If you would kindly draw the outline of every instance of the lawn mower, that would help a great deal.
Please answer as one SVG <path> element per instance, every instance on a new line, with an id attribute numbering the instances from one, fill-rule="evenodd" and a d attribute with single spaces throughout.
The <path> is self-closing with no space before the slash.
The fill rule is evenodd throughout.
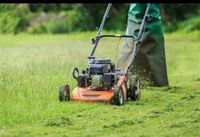
<path id="1" fill-rule="evenodd" d="M 58 97 L 60 102 L 73 100 L 74 101 L 99 102 L 108 102 L 117 105 L 123 105 L 125 101 L 130 100 L 136 101 L 140 99 L 140 95 L 141 93 L 140 88 L 140 84 L 139 80 L 135 79 L 135 84 L 129 84 L 132 76 L 129 71 L 133 65 L 135 58 L 141 44 L 142 40 L 143 33 L 145 29 L 145 25 L 148 18 L 148 13 L 150 6 L 148 3 L 139 31 L 138 36 L 130 35 L 114 35 L 110 34 L 104 35 L 102 33 L 103 27 L 107 17 L 112 5 L 113 4 L 109 3 L 104 14 L 102 21 L 99 28 L 98 33 L 95 39 L 92 39 L 92 43 L 93 47 L 88 57 L 88 67 L 79 74 L 79 70 L 75 67 L 72 72 L 72 76 L 77 82 L 77 87 L 74 88 L 71 96 L 70 92 L 70 88 L 68 84 L 62 85 L 59 89 Z M 126 38 L 130 38 L 134 40 L 134 46 L 133 50 L 127 71 L 125 72 L 120 69 L 116 68 L 114 63 L 109 59 L 98 59 L 93 56 L 97 46 L 100 40 L 105 37 L 113 37 Z"/>

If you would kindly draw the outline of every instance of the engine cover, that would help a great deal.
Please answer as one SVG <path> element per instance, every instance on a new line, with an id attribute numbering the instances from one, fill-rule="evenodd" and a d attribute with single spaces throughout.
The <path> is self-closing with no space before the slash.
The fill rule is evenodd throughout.
<path id="1" fill-rule="evenodd" d="M 110 65 L 108 64 L 90 64 L 89 67 L 89 74 L 92 74 L 90 75 L 95 74 L 99 74 L 108 73 L 110 70 Z"/>
<path id="2" fill-rule="evenodd" d="M 88 68 L 89 72 L 88 73 L 92 75 L 94 74 L 98 74 L 109 73 L 111 70 L 112 69 L 111 64 L 111 60 L 109 59 L 92 59 L 89 61 L 89 65 Z"/>

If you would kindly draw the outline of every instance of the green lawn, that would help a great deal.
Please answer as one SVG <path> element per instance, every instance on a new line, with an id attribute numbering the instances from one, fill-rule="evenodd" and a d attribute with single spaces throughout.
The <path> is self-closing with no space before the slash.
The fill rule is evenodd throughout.
<path id="1" fill-rule="evenodd" d="M 196 32 L 185 34 L 166 34 L 165 38 L 168 74 L 170 85 L 168 88 L 155 88 L 149 87 L 143 90 L 140 102 L 126 102 L 124 106 L 116 106 L 108 104 L 80 103 L 76 102 L 61 103 L 58 101 L 57 94 L 59 86 L 64 83 L 68 83 L 72 90 L 76 85 L 76 81 L 72 78 L 71 71 L 72 67 L 76 66 L 83 69 L 87 66 L 87 57 L 91 48 L 91 38 L 96 35 L 96 32 L 88 32 L 84 33 L 76 33 L 68 35 L 27 35 L 23 34 L 15 36 L 11 35 L 0 35 L 0 136 L 7 137 L 53 136 L 51 137 L 59 136 L 63 137 L 82 136 L 92 137 L 107 136 L 111 137 L 126 136 L 153 136 L 177 136 L 200 137 L 200 54 L 200 32 Z M 116 46 L 119 40 L 113 39 L 105 39 L 98 48 L 97 52 L 97 56 L 108 57 L 115 59 L 120 47 Z"/>

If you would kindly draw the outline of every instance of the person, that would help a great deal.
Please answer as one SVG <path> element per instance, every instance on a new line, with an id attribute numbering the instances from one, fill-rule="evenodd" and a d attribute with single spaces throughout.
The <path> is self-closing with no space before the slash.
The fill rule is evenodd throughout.
<path id="1" fill-rule="evenodd" d="M 162 30 L 162 25 L 159 4 L 151 4 L 148 15 L 149 15 L 149 17 L 147 21 L 143 38 L 141 45 L 135 59 L 135 62 L 132 67 L 133 69 L 129 71 L 134 75 L 141 81 L 143 85 L 146 85 L 160 87 L 168 86 L 170 84 L 168 83 L 167 70 L 164 43 L 164 38 Z M 128 35 L 137 35 L 139 31 L 140 25 L 146 10 L 147 4 L 135 3 L 131 4 L 129 9 L 128 14 L 126 33 Z M 120 52 L 118 57 L 116 66 L 121 69 L 125 71 L 127 71 L 128 67 L 128 63 L 130 59 L 130 56 L 132 53 L 134 42 L 131 38 L 126 38 L 123 42 L 122 48 Z"/>

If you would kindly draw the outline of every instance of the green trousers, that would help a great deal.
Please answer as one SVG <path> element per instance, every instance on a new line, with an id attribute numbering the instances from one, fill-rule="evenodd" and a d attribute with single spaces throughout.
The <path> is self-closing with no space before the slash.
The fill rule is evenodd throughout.
<path id="1" fill-rule="evenodd" d="M 164 42 L 164 38 L 161 26 L 161 21 L 159 20 L 155 21 L 149 20 L 151 21 L 147 22 L 146 28 L 143 36 L 143 41 L 135 59 L 135 63 L 131 65 L 133 65 L 134 66 L 132 70 L 133 75 L 137 75 L 137 76 L 140 80 L 141 81 L 146 81 L 142 83 L 148 82 L 146 83 L 150 86 L 155 86 L 159 87 L 164 86 L 168 86 L 168 82 L 167 71 L 165 53 Z M 134 41 L 132 39 L 128 38 L 123 42 L 122 48 L 118 57 L 118 58 L 116 66 L 124 71 L 127 71 L 128 65 L 129 60 L 133 50 Z M 127 35 L 137 35 L 139 31 L 140 25 L 140 23 L 137 23 L 130 20 L 128 20 L 126 32 Z"/>

